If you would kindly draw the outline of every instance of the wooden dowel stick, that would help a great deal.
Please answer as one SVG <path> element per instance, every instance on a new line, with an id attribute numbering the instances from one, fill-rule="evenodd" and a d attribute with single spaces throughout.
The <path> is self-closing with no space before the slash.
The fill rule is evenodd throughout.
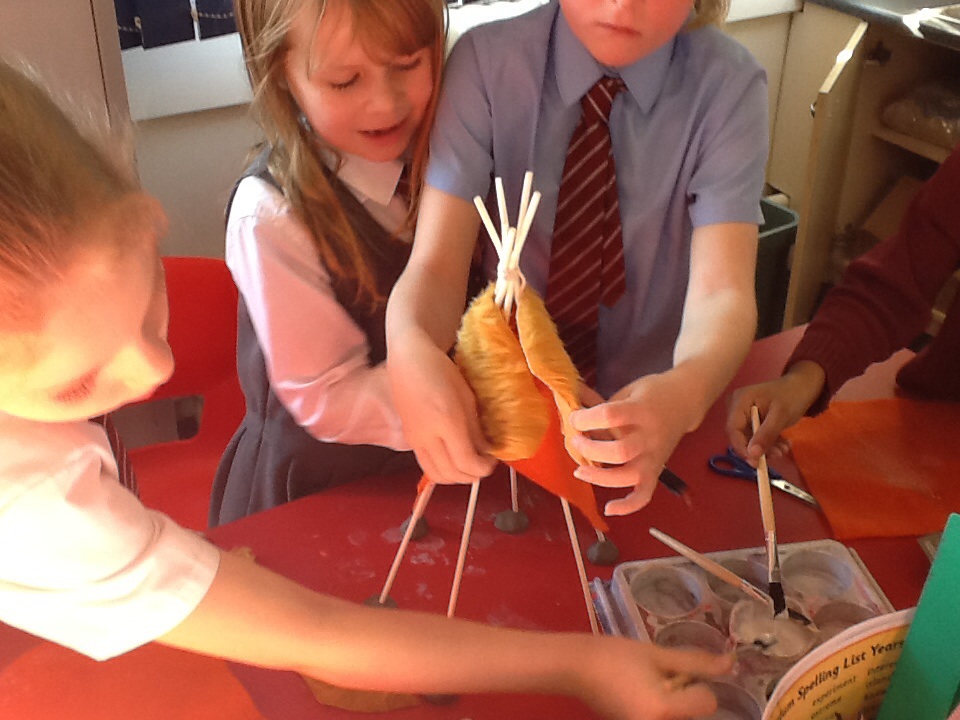
<path id="1" fill-rule="evenodd" d="M 508 215 L 503 182 L 501 177 L 495 177 L 495 187 L 501 226 L 500 236 L 504 238 L 510 225 Z"/>
<path id="2" fill-rule="evenodd" d="M 482 200 L 479 196 L 474 196 L 474 204 L 477 209 L 483 223 L 497 251 L 498 256 L 502 257 L 503 253 L 501 242 L 492 221 Z"/>
<path id="3" fill-rule="evenodd" d="M 768 468 L 765 453 L 760 456 L 757 469 L 757 482 L 759 491 L 762 521 L 765 532 L 766 543 L 769 587 L 769 592 L 774 602 L 774 613 L 780 615 L 787 612 L 782 583 L 779 555 L 776 533 L 776 524 Z M 751 422 L 753 433 L 758 433 L 760 426 L 759 410 L 755 404 L 751 408 Z"/>
<path id="4" fill-rule="evenodd" d="M 592 631 L 594 635 L 599 635 L 600 631 L 584 565 L 574 522 L 569 503 L 566 499 L 561 497 L 561 501 L 566 522 L 578 571 Z"/>
<path id="5" fill-rule="evenodd" d="M 511 494 L 511 506 L 514 513 L 519 513 L 518 492 L 518 487 L 516 470 L 512 467 L 509 467 Z"/>
<path id="6" fill-rule="evenodd" d="M 519 258 L 528 234 L 541 197 L 541 193 L 535 191 L 526 212 L 519 225 L 517 232 L 517 238 L 511 256 L 511 263 L 515 266 L 519 266 Z"/>
<path id="7" fill-rule="evenodd" d="M 769 476 L 765 454 L 761 454 L 757 469 L 757 481 L 762 522 L 765 533 L 767 551 L 768 573 L 772 581 L 775 571 L 779 569 L 779 560 L 777 556 L 776 533 L 776 524 Z M 754 405 L 751 409 L 751 418 L 752 429 L 755 434 L 759 429 L 760 421 L 758 408 Z"/>
<path id="8" fill-rule="evenodd" d="M 447 618 L 453 618 L 458 598 L 461 580 L 473 521 L 477 502 L 480 481 L 472 483 L 469 501 L 463 529 L 460 547 L 447 613 Z"/>
<path id="9" fill-rule="evenodd" d="M 523 179 L 517 224 L 519 226 L 528 213 L 528 208 L 533 179 L 533 175 L 532 171 L 526 171 Z"/>
<path id="10" fill-rule="evenodd" d="M 504 271 L 509 270 L 508 260 L 513 247 L 515 239 L 515 229 L 510 227 L 503 241 L 503 253 L 500 255 L 501 259 L 498 265 L 498 275 L 495 287 L 495 304 L 503 309 L 505 318 L 509 318 L 510 309 L 506 307 L 507 303 L 506 301 L 507 297 L 512 297 L 511 288 L 511 284 L 506 279 L 501 269 L 501 265 Z"/>
<path id="11" fill-rule="evenodd" d="M 648 532 L 654 537 L 681 555 L 711 574 L 772 607 L 773 602 L 770 596 L 746 580 L 737 575 L 732 571 L 655 528 L 651 527 Z"/>
<path id="12" fill-rule="evenodd" d="M 776 526 L 769 475 L 765 454 L 762 454 L 758 462 L 757 475 L 763 525 L 767 533 L 776 533 Z M 759 409 L 754 405 L 751 409 L 751 415 L 752 429 L 755 434 L 760 426 Z"/>
<path id="13" fill-rule="evenodd" d="M 405 532 L 379 598 L 379 604 L 383 605 L 386 601 L 411 538 L 417 523 L 423 514 L 436 484 L 431 481 L 419 495 L 416 501 Z"/>

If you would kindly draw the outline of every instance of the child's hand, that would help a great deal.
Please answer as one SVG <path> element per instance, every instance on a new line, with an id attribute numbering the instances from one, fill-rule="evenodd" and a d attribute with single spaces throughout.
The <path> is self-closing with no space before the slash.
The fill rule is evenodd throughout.
<path id="1" fill-rule="evenodd" d="M 682 435 L 689 429 L 691 423 L 683 403 L 682 395 L 673 388 L 669 373 L 646 376 L 625 387 L 607 402 L 576 411 L 570 415 L 571 425 L 582 434 L 573 440 L 574 445 L 586 459 L 600 466 L 581 466 L 575 473 L 581 480 L 605 487 L 634 488 L 626 497 L 608 502 L 604 511 L 608 515 L 623 515 L 635 512 L 647 504 L 656 488 L 660 472 Z"/>
<path id="2" fill-rule="evenodd" d="M 404 433 L 414 452 L 421 467 L 430 480 L 442 484 L 473 483 L 492 472 L 497 460 L 486 454 L 487 444 L 480 427 L 474 395 L 453 362 L 435 347 L 425 343 L 422 347 L 412 347 L 389 358 L 387 364 L 394 400 L 403 425 Z"/>
<path id="3" fill-rule="evenodd" d="M 716 655 L 709 652 L 666 649 L 647 643 L 610 637 L 603 642 L 596 661 L 583 668 L 587 681 L 579 697 L 606 718 L 613 720 L 667 720 L 708 716 L 716 710 L 716 699 L 707 686 L 692 680 L 731 673 L 734 663 L 733 655 Z"/>
<path id="4" fill-rule="evenodd" d="M 790 446 L 781 435 L 782 431 L 798 422 L 821 394 L 825 380 L 824 372 L 820 366 L 810 361 L 801 361 L 791 367 L 785 375 L 774 380 L 742 388 L 732 394 L 726 428 L 731 447 L 755 467 L 762 453 L 774 458 L 785 454 Z M 751 405 L 756 405 L 762 420 L 757 433 L 753 435 L 751 421 Z"/>

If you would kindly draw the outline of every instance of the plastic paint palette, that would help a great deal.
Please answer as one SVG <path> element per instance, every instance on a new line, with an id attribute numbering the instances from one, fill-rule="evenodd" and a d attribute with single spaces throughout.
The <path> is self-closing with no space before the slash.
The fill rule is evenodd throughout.
<path id="1" fill-rule="evenodd" d="M 894 609 L 855 552 L 832 539 L 779 545 L 783 584 L 790 609 L 810 620 L 809 625 L 794 617 L 773 618 L 768 607 L 679 556 L 623 563 L 615 568 L 606 598 L 598 598 L 599 613 L 607 618 L 607 631 L 671 647 L 693 647 L 718 652 L 736 651 L 738 662 L 734 676 L 711 683 L 721 707 L 712 718 L 726 720 L 760 720 L 766 699 L 781 676 L 810 649 L 850 626 Z M 767 586 L 766 557 L 763 547 L 710 553 L 706 555 L 763 590 Z"/>

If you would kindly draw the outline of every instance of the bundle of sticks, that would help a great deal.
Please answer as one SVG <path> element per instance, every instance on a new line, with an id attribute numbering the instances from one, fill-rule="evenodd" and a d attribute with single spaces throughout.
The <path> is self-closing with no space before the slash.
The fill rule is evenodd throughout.
<path id="1" fill-rule="evenodd" d="M 579 374 L 567 354 L 541 298 L 527 285 L 518 263 L 540 199 L 540 192 L 532 192 L 533 176 L 529 171 L 524 177 L 516 226 L 510 223 L 502 180 L 495 178 L 500 223 L 499 232 L 480 197 L 473 199 L 499 258 L 497 279 L 474 299 L 462 319 L 454 359 L 476 396 L 481 425 L 491 445 L 491 453 L 510 467 L 512 510 L 518 513 L 517 472 L 525 476 L 560 497 L 593 633 L 599 630 L 570 504 L 576 505 L 593 525 L 600 542 L 605 542 L 606 523 L 598 511 L 592 487 L 572 476 L 575 468 L 585 462 L 569 441 L 574 432 L 568 421 L 570 413 L 581 406 L 578 397 Z M 400 546 L 378 601 L 382 606 L 389 603 L 389 592 L 411 538 L 434 489 L 434 483 L 425 475 Z M 447 615 L 454 615 L 479 489 L 478 481 L 471 488 Z"/>

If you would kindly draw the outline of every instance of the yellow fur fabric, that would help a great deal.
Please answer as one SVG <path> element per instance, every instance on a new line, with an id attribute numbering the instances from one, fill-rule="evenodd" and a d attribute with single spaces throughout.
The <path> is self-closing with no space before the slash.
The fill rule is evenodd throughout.
<path id="1" fill-rule="evenodd" d="M 585 464 L 584 458 L 571 445 L 569 439 L 575 434 L 569 423 L 570 412 L 581 407 L 578 395 L 579 373 L 567 354 L 553 322 L 540 297 L 534 292 L 525 288 L 518 297 L 516 319 L 519 341 L 524 351 L 530 371 L 552 391 L 559 415 L 566 450 L 578 464 Z"/>
<path id="2" fill-rule="evenodd" d="M 494 287 L 491 283 L 472 303 L 462 318 L 455 355 L 455 359 L 477 399 L 481 426 L 492 446 L 491 454 L 504 462 L 532 457 L 540 445 L 548 427 L 551 409 L 537 389 L 529 370 L 520 342 L 494 300 Z"/>

